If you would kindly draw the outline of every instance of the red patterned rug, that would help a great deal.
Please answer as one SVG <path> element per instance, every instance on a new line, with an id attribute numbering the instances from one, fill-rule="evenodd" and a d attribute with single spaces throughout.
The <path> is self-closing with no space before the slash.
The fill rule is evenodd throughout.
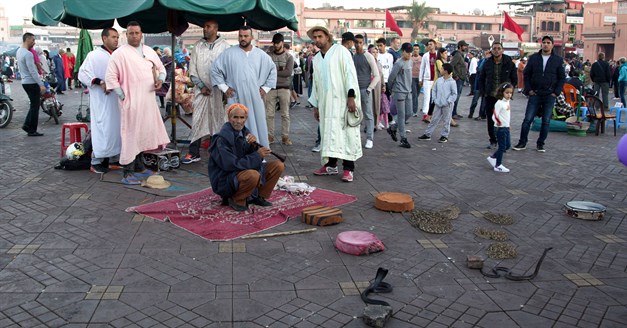
<path id="1" fill-rule="evenodd" d="M 357 197 L 318 188 L 308 196 L 296 196 L 284 191 L 274 191 L 269 199 L 274 205 L 270 207 L 250 206 L 247 212 L 237 212 L 226 206 L 221 206 L 221 198 L 209 188 L 204 190 L 149 204 L 127 208 L 126 212 L 134 212 L 163 221 L 168 221 L 192 233 L 209 240 L 216 241 L 227 241 L 266 230 L 286 222 L 291 217 L 299 217 L 303 208 L 314 205 L 337 206 L 357 201 Z"/>

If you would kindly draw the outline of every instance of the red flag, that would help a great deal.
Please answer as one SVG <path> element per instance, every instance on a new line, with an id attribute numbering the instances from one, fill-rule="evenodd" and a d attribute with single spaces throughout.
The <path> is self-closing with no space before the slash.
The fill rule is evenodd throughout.
<path id="1" fill-rule="evenodd" d="M 403 34 L 401 30 L 398 26 L 395 20 L 392 16 L 392 15 L 387 8 L 386 11 L 386 21 L 385 26 L 389 28 L 392 31 L 396 32 L 399 36 L 403 36 Z"/>
<path id="2" fill-rule="evenodd" d="M 522 35 L 524 32 L 523 28 L 514 21 L 507 13 L 508 12 L 502 12 L 504 13 L 504 17 L 503 28 L 511 31 L 517 34 L 519 41 L 523 42 Z"/>

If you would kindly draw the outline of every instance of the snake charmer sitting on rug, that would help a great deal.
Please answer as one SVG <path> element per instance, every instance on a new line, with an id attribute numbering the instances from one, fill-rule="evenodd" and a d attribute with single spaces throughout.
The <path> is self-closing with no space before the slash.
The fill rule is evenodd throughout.
<path id="1" fill-rule="evenodd" d="M 213 191 L 222 197 L 224 206 L 228 203 L 234 210 L 242 212 L 248 210 L 248 204 L 253 204 L 261 206 L 272 206 L 270 202 L 266 200 L 270 195 L 285 167 L 281 161 L 264 162 L 264 158 L 271 154 L 271 150 L 266 147 L 259 147 L 255 145 L 257 139 L 245 126 L 248 115 L 248 108 L 241 104 L 234 104 L 227 108 L 228 120 L 217 134 L 212 137 L 212 143 L 209 149 L 210 156 L 209 160 L 208 171 Z"/>

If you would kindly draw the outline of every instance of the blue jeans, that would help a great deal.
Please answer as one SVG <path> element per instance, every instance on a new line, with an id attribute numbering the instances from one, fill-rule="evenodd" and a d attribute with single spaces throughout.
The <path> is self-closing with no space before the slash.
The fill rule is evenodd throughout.
<path id="1" fill-rule="evenodd" d="M 458 103 L 461 96 L 462 90 L 463 90 L 464 80 L 460 79 L 458 79 L 457 81 L 456 79 L 457 91 L 457 96 L 456 100 L 454 104 L 452 115 L 458 115 L 457 110 Z"/>
<path id="2" fill-rule="evenodd" d="M 556 98 L 551 95 L 535 95 L 533 96 L 529 96 L 528 103 L 526 108 L 525 117 L 522 124 L 519 144 L 526 145 L 528 141 L 528 134 L 532 123 L 537 113 L 541 115 L 542 119 L 542 123 L 539 136 L 537 142 L 537 146 L 543 146 L 548 135 L 550 121 Z"/>
<path id="3" fill-rule="evenodd" d="M 500 166 L 502 163 L 503 156 L 507 149 L 509 149 L 511 146 L 510 130 L 509 127 L 496 127 L 496 136 L 498 144 L 498 147 L 496 151 L 492 156 L 492 157 L 496 158 L 496 167 Z"/>

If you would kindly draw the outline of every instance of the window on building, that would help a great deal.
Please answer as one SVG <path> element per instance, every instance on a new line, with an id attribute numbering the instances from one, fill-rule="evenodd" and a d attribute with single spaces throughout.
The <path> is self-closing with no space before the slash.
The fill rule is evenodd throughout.
<path id="1" fill-rule="evenodd" d="M 492 24 L 480 23 L 476 23 L 475 26 L 475 30 L 487 31 L 492 29 Z"/>
<path id="2" fill-rule="evenodd" d="M 547 24 L 547 31 L 554 31 L 554 23 L 553 21 L 549 21 Z"/>
<path id="3" fill-rule="evenodd" d="M 473 23 L 457 23 L 457 29 L 460 30 L 472 30 L 473 28 Z"/>
<path id="4" fill-rule="evenodd" d="M 412 23 L 411 21 L 403 20 L 399 20 L 398 19 L 397 24 L 400 28 L 413 28 Z"/>
<path id="5" fill-rule="evenodd" d="M 305 26 L 308 27 L 321 26 L 325 27 L 329 27 L 328 20 L 326 19 L 305 19 Z"/>
<path id="6" fill-rule="evenodd" d="M 555 22 L 554 30 L 556 31 L 560 31 L 561 29 L 560 30 L 561 25 L 560 27 L 560 22 Z"/>
<path id="7" fill-rule="evenodd" d="M 358 27 L 372 28 L 373 26 L 373 21 L 371 20 L 354 20 L 353 26 L 357 28 Z"/>
<path id="8" fill-rule="evenodd" d="M 569 34 L 574 35 L 576 34 L 577 30 L 577 28 L 575 24 L 570 24 L 569 29 Z"/>
<path id="9" fill-rule="evenodd" d="M 455 23 L 453 22 L 436 22 L 436 27 L 437 25 L 439 29 L 452 30 L 456 29 L 455 28 Z"/>
<path id="10" fill-rule="evenodd" d="M 541 24 L 541 31 L 547 31 L 547 23 L 546 21 L 542 21 Z"/>

